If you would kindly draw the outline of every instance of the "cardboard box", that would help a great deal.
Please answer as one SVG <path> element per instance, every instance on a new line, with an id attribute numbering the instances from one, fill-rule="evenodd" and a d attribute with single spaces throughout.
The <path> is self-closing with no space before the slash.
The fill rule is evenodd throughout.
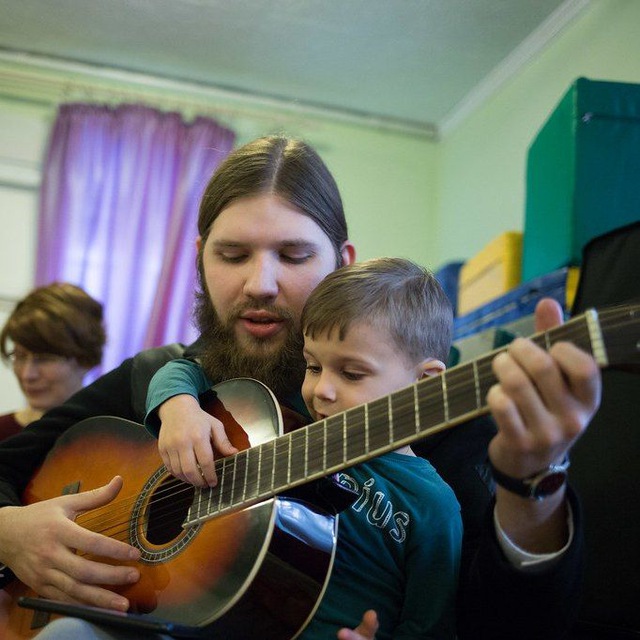
<path id="1" fill-rule="evenodd" d="M 640 84 L 594 81 L 579 77 L 554 110 L 530 146 L 527 159 L 526 194 L 522 278 L 526 281 L 565 266 L 579 265 L 583 246 L 593 238 L 640 219 L 640 190 L 637 185 L 640 174 Z"/>
<path id="2" fill-rule="evenodd" d="M 458 298 L 458 315 L 462 315 L 502 295 L 519 284 L 521 280 L 522 232 L 509 231 L 504 233 L 497 237 L 463 265 L 460 271 L 460 276 Z"/>
<path id="3" fill-rule="evenodd" d="M 486 331 L 491 328 L 503 327 L 527 317 L 531 317 L 539 300 L 546 297 L 555 299 L 561 306 L 566 314 L 570 311 L 575 293 L 577 277 L 577 269 L 565 267 L 540 277 L 522 283 L 512 290 L 480 307 L 454 319 L 454 337 L 455 341 Z M 522 335 L 528 335 L 531 331 Z"/>

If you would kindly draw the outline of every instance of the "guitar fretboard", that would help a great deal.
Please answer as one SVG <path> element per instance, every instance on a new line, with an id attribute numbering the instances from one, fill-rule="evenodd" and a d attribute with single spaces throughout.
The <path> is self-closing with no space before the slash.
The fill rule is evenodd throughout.
<path id="1" fill-rule="evenodd" d="M 421 380 L 408 387 L 384 397 L 298 429 L 278 438 L 215 461 L 219 481 L 217 487 L 197 490 L 185 526 L 197 524 L 219 514 L 246 507 L 309 481 L 320 478 L 393 450 L 419 439 L 456 425 L 487 412 L 485 397 L 496 380 L 490 363 L 501 348 L 478 359 L 452 368 L 437 376 Z M 569 341 L 594 356 L 601 366 L 607 366 L 609 346 L 605 347 L 601 328 L 616 327 L 627 317 L 619 311 L 612 310 L 599 317 L 593 310 L 555 329 L 533 336 L 532 341 L 548 351 L 557 341 Z M 630 314 L 631 322 L 638 323 L 638 306 Z"/>

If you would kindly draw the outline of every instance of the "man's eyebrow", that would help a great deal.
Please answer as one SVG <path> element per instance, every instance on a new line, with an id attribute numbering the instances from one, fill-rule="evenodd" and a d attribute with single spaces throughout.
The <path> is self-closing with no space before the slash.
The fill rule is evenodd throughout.
<path id="1" fill-rule="evenodd" d="M 215 240 L 213 241 L 213 245 L 217 247 L 239 247 L 244 245 L 246 243 L 243 243 L 236 241 L 220 239 L 219 240 Z"/>
<path id="2" fill-rule="evenodd" d="M 309 249 L 319 247 L 317 242 L 305 239 L 289 239 L 278 244 L 282 247 L 311 248 Z"/>
<path id="3" fill-rule="evenodd" d="M 316 250 L 320 244 L 314 241 L 306 239 L 298 239 L 295 238 L 291 239 L 283 240 L 280 242 L 274 244 L 280 248 L 304 248 Z M 250 242 L 244 242 L 221 238 L 213 241 L 213 245 L 219 248 L 223 248 L 227 247 L 231 248 L 247 246 L 253 244 Z"/>

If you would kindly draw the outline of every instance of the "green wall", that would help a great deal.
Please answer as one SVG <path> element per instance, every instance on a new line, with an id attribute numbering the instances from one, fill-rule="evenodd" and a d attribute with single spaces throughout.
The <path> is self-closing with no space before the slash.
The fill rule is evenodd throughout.
<path id="1" fill-rule="evenodd" d="M 582 75 L 592 79 L 640 83 L 640 3 L 636 0 L 594 0 L 587 10 L 512 80 L 441 142 L 438 151 L 439 180 L 436 200 L 437 262 L 441 263 L 473 255 L 495 236 L 506 230 L 520 230 L 524 229 L 526 153 L 531 142 L 574 79 Z"/>
<path id="2" fill-rule="evenodd" d="M 404 256 L 431 267 L 436 267 L 433 257 L 437 252 L 434 210 L 434 197 L 437 192 L 436 175 L 436 146 L 424 139 L 358 129 L 332 128 L 326 131 L 324 140 L 317 141 L 312 135 L 307 138 L 317 147 L 335 176 L 342 193 L 351 237 L 356 245 L 358 260 L 383 255 Z"/>

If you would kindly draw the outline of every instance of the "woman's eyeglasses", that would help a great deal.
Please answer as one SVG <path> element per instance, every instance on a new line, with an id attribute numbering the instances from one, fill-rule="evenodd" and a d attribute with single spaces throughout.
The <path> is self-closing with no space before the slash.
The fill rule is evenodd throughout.
<path id="1" fill-rule="evenodd" d="M 14 369 L 19 369 L 25 367 L 29 361 L 35 367 L 43 368 L 57 364 L 68 360 L 69 358 L 60 355 L 47 353 L 19 353 L 13 352 L 8 354 L 9 361 Z"/>

